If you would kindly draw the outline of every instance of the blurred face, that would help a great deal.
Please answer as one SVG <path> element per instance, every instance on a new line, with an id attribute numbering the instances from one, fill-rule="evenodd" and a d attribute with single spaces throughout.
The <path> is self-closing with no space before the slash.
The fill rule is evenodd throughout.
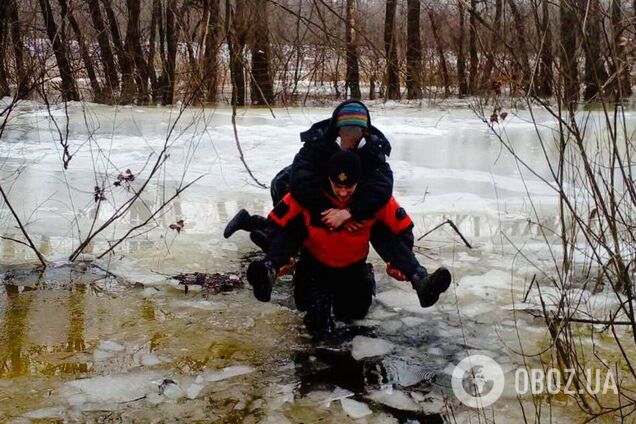
<path id="1" fill-rule="evenodd" d="M 358 143 L 362 138 L 364 134 L 362 127 L 352 126 L 347 126 L 339 128 L 340 146 L 341 150 L 352 150 L 356 148 Z"/>
<path id="2" fill-rule="evenodd" d="M 334 196 L 340 201 L 345 202 L 349 201 L 357 188 L 357 183 L 350 186 L 335 183 L 329 179 L 331 187 Z"/>

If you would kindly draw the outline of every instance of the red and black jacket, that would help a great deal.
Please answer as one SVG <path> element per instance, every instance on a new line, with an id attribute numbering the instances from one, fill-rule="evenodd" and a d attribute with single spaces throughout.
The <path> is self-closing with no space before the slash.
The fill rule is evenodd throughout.
<path id="1" fill-rule="evenodd" d="M 412 232 L 413 224 L 411 219 L 393 197 L 371 218 L 360 222 L 364 225 L 359 231 L 349 232 L 343 227 L 333 231 L 316 221 L 315 215 L 301 205 L 291 194 L 287 194 L 269 214 L 269 218 L 280 227 L 284 228 L 297 217 L 303 215 L 307 236 L 304 241 L 304 246 L 314 258 L 325 265 L 335 268 L 344 268 L 366 259 L 368 255 L 371 232 L 371 227 L 377 222 L 384 224 L 396 235 Z M 334 208 L 345 208 L 348 206 L 323 193 Z"/>

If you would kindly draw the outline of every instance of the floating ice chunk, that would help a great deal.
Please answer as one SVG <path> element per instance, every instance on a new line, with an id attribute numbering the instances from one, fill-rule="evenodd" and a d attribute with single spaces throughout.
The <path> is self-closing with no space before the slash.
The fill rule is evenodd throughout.
<path id="1" fill-rule="evenodd" d="M 381 304 L 388 308 L 397 309 L 416 306 L 420 308 L 418 299 L 414 292 L 398 289 L 392 289 L 390 290 L 381 292 L 376 295 L 376 300 Z"/>
<path id="2" fill-rule="evenodd" d="M 204 310 L 208 310 L 212 311 L 215 310 L 224 309 L 228 306 L 220 302 L 215 302 L 207 300 L 191 300 L 193 301 L 186 300 L 181 301 L 177 301 L 173 303 L 175 306 L 192 308 Z M 189 286 L 190 288 L 195 287 L 201 287 L 199 286 Z"/>
<path id="3" fill-rule="evenodd" d="M 118 352 L 122 351 L 126 348 L 120 344 L 117 343 L 112 341 L 102 341 L 98 347 L 98 349 L 103 351 L 110 352 Z"/>
<path id="4" fill-rule="evenodd" d="M 87 402 L 99 403 L 116 402 L 127 402 L 141 398 L 149 394 L 157 391 L 157 386 L 152 381 L 160 378 L 161 374 L 157 372 L 147 372 L 145 373 L 138 373 L 115 376 L 102 376 L 84 379 L 70 381 L 65 384 L 64 390 L 68 399 L 80 394 L 84 396 Z"/>
<path id="5" fill-rule="evenodd" d="M 288 402 L 291 403 L 294 401 L 294 395 L 295 385 L 291 384 L 282 385 L 278 384 L 274 384 L 267 389 L 267 396 L 268 400 L 267 407 L 270 410 L 277 410 L 281 409 L 284 404 Z"/>
<path id="6" fill-rule="evenodd" d="M 371 409 L 364 403 L 351 399 L 346 398 L 340 400 L 343 409 L 347 415 L 354 419 L 362 418 L 372 413 Z"/>
<path id="7" fill-rule="evenodd" d="M 194 383 L 190 385 L 186 391 L 186 397 L 189 399 L 195 399 L 205 386 L 195 383 Z"/>
<path id="8" fill-rule="evenodd" d="M 66 408 L 62 407 L 51 407 L 47 408 L 44 408 L 31 411 L 23 415 L 23 417 L 31 419 L 60 419 L 66 413 Z"/>
<path id="9" fill-rule="evenodd" d="M 419 326 L 425 323 L 427 321 L 421 318 L 415 317 L 408 316 L 410 317 L 405 317 L 400 320 L 408 327 L 412 327 Z"/>
<path id="10" fill-rule="evenodd" d="M 367 337 L 365 336 L 356 336 L 352 341 L 352 356 L 356 361 L 366 357 L 379 356 L 388 354 L 394 349 L 394 345 L 386 340 Z"/>
<path id="11" fill-rule="evenodd" d="M 337 386 L 333 391 L 321 391 L 323 390 L 315 391 L 310 393 L 306 396 L 308 400 L 317 404 L 321 404 L 327 407 L 330 407 L 331 403 L 335 401 L 341 400 L 349 397 L 353 397 L 354 393 L 350 391 Z"/>
<path id="12" fill-rule="evenodd" d="M 93 353 L 93 357 L 96 362 L 99 362 L 110 358 L 116 355 L 112 352 L 108 352 L 100 350 L 95 350 Z"/>
<path id="13" fill-rule="evenodd" d="M 238 365 L 227 367 L 219 371 L 208 372 L 198 376 L 195 382 L 200 383 L 205 381 L 210 382 L 220 381 L 226 379 L 250 373 L 254 371 L 254 368 L 248 366 Z"/>
<path id="14" fill-rule="evenodd" d="M 378 320 L 384 320 L 393 317 L 397 315 L 395 312 L 389 312 L 382 308 L 375 308 L 371 313 L 367 315 L 368 320 L 369 319 Z"/>
<path id="15" fill-rule="evenodd" d="M 140 362 L 143 366 L 150 367 L 156 365 L 163 363 L 162 362 L 156 354 L 152 353 L 145 353 L 141 355 Z"/>
<path id="16" fill-rule="evenodd" d="M 368 394 L 367 398 L 375 402 L 383 404 L 392 408 L 404 411 L 420 411 L 421 407 L 407 394 L 403 392 L 389 388 L 390 389 L 373 391 Z"/>
<path id="17" fill-rule="evenodd" d="M 403 325 L 402 321 L 398 320 L 389 320 L 391 321 L 386 321 L 381 324 L 381 326 L 386 332 L 390 333 L 394 333 L 398 331 Z"/>
<path id="18" fill-rule="evenodd" d="M 181 389 L 178 384 L 174 381 L 169 379 L 164 379 L 160 386 L 160 393 L 168 399 L 176 400 L 182 397 L 183 393 Z"/>

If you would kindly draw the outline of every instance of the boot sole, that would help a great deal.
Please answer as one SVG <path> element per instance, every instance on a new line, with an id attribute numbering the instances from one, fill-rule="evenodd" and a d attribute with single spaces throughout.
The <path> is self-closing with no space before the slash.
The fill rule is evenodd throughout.
<path id="1" fill-rule="evenodd" d="M 448 290 L 450 286 L 452 278 L 451 273 L 445 268 L 440 268 L 435 271 L 430 284 L 430 290 L 425 296 L 418 296 L 422 307 L 427 308 L 434 305 L 439 299 L 440 294 Z"/>

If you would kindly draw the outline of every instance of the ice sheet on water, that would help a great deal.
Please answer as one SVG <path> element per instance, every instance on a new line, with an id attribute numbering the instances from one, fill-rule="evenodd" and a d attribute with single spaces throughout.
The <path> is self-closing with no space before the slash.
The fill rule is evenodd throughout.
<path id="1" fill-rule="evenodd" d="M 385 355 L 393 351 L 395 346 L 390 342 L 382 339 L 372 338 L 364 336 L 356 336 L 352 341 L 352 350 L 351 352 L 352 356 L 356 361 L 367 357 L 380 356 Z"/>
<path id="2" fill-rule="evenodd" d="M 367 404 L 351 399 L 346 398 L 340 400 L 343 409 L 347 415 L 354 419 L 358 419 L 372 414 L 371 410 Z"/>
<path id="3" fill-rule="evenodd" d="M 392 289 L 381 292 L 376 295 L 376 300 L 385 307 L 394 309 L 402 309 L 408 307 L 420 306 L 417 297 L 414 292 L 400 289 Z"/>
<path id="4" fill-rule="evenodd" d="M 204 386 L 200 384 L 194 383 L 190 385 L 186 391 L 186 397 L 189 399 L 195 399 L 203 389 L 206 386 Z"/>
<path id="5" fill-rule="evenodd" d="M 422 325 L 426 323 L 427 322 L 425 319 L 417 317 L 408 316 L 401 319 L 401 321 L 408 327 L 413 327 Z"/>
<path id="6" fill-rule="evenodd" d="M 99 344 L 98 349 L 103 351 L 110 352 L 120 352 L 126 349 L 125 348 L 124 346 L 116 342 L 108 340 L 104 340 L 106 341 L 103 341 Z"/>
<path id="7" fill-rule="evenodd" d="M 161 377 L 162 374 L 158 372 L 142 372 L 111 376 L 101 376 L 84 379 L 70 381 L 65 383 L 63 391 L 67 399 L 80 394 L 84 396 L 87 402 L 97 403 L 126 402 L 138 399 L 150 393 L 159 391 L 157 385 L 153 382 Z"/>
<path id="8" fill-rule="evenodd" d="M 31 419 L 43 420 L 48 419 L 62 419 L 67 409 L 63 407 L 50 407 L 48 408 L 43 408 L 31 411 L 24 414 L 23 417 Z"/>
<path id="9" fill-rule="evenodd" d="M 234 365 L 222 369 L 218 371 L 212 371 L 204 373 L 196 377 L 196 383 L 209 382 L 214 382 L 219 381 L 253 372 L 254 368 L 248 366 L 240 365 Z"/>
<path id="10" fill-rule="evenodd" d="M 386 388 L 388 389 L 372 391 L 365 397 L 371 400 L 398 410 L 416 412 L 422 409 L 413 399 L 413 398 L 406 393 L 392 388 Z"/>
<path id="11" fill-rule="evenodd" d="M 346 389 L 336 386 L 333 391 L 326 391 L 320 390 L 311 392 L 304 398 L 313 403 L 320 404 L 329 407 L 332 402 L 344 399 L 350 397 L 354 396 L 354 393 Z"/>

